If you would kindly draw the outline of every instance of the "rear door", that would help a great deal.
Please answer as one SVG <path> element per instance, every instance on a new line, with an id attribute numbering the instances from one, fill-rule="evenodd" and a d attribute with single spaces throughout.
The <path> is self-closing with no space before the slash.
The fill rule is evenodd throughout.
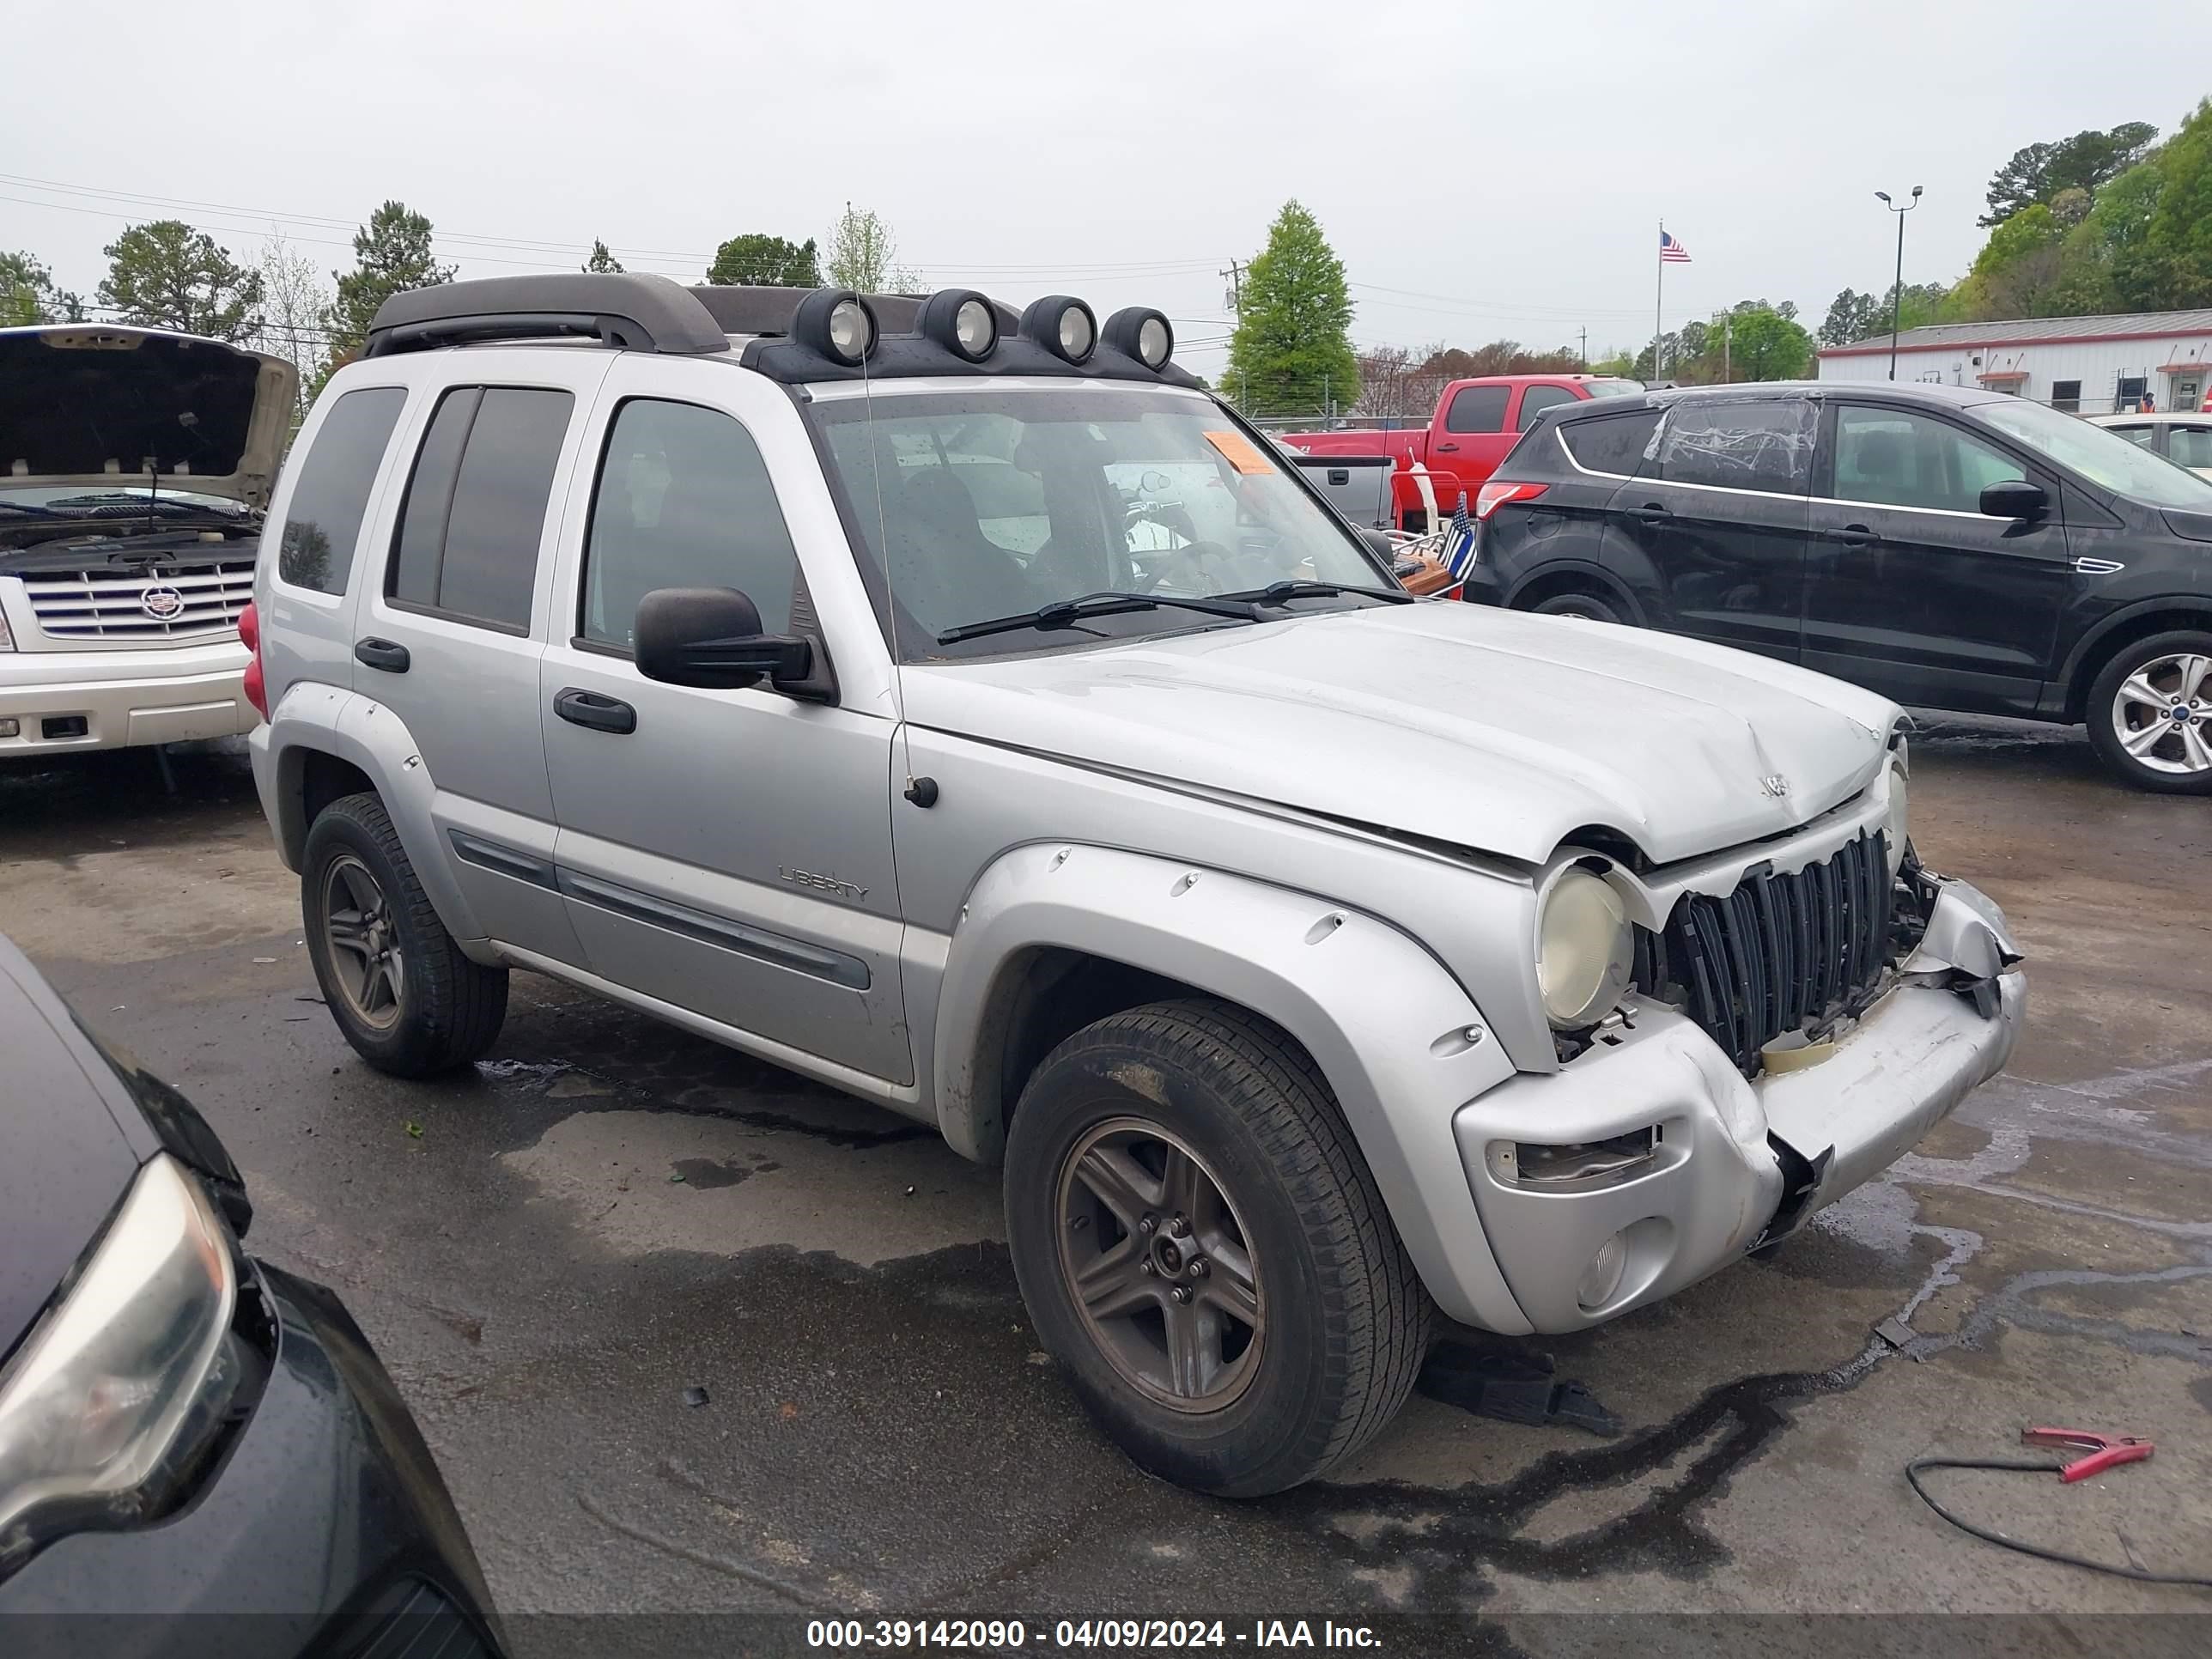
<path id="1" fill-rule="evenodd" d="M 550 605 L 550 553 L 590 404 L 612 354 L 485 349 L 465 360 L 484 373 L 420 398 L 403 441 L 410 453 L 404 487 L 383 513 L 383 544 L 356 619 L 354 689 L 387 708 L 404 723 L 436 789 L 432 814 L 443 845 L 428 855 L 446 858 L 479 921 L 492 938 L 571 963 L 581 955 L 552 875 L 555 819 L 539 719 L 539 665 Z"/>
<path id="2" fill-rule="evenodd" d="M 733 586 L 754 600 L 768 633 L 818 631 L 791 526 L 804 518 L 780 496 L 778 482 L 813 493 L 814 522 L 833 521 L 818 464 L 796 410 L 780 387 L 748 374 L 704 372 L 695 361 L 622 354 L 592 422 L 588 453 L 564 547 L 560 603 L 537 693 L 559 824 L 558 877 L 593 974 L 750 1036 L 770 1054 L 821 1058 L 866 1078 L 905 1085 L 914 1079 L 899 972 L 900 919 L 890 836 L 892 721 L 849 708 L 799 701 L 768 688 L 707 690 L 647 680 L 634 665 L 631 636 L 639 599 L 661 586 Z M 1034 538 L 1023 501 L 1004 502 L 1005 534 Z"/>
<path id="3" fill-rule="evenodd" d="M 1609 512 L 1619 553 L 1631 568 L 1624 574 L 1653 621 L 1674 631 L 1793 662 L 1799 659 L 1805 580 L 1807 499 L 1811 478 L 1816 417 L 1812 404 L 1800 394 L 1790 393 L 1741 398 L 1688 398 L 1669 404 L 1638 465 L 1635 480 L 1614 493 Z"/>
<path id="4" fill-rule="evenodd" d="M 1479 484 L 1489 477 L 1518 438 L 1508 422 L 1514 386 L 1510 384 L 1468 384 L 1449 392 L 1439 429 L 1431 434 L 1427 463 L 1431 472 L 1444 475 L 1433 483 L 1440 517 L 1449 518 L 1459 494 L 1465 492 L 1471 510 Z"/>
<path id="5" fill-rule="evenodd" d="M 2058 478 L 1996 441 L 1927 410 L 1837 400 L 1825 414 L 1808 586 L 1805 663 L 1907 702 L 1972 710 L 2026 713 L 2033 709 L 2041 683 L 2050 676 L 2058 617 L 2072 581 Z M 2022 524 L 1981 514 L 1979 492 L 1990 483 L 2025 478 L 2044 486 L 2051 501 L 2047 517 Z"/>
<path id="6" fill-rule="evenodd" d="M 1585 400 L 1580 393 L 1569 383 L 1544 383 L 1524 386 L 1520 390 L 1511 419 L 1512 428 L 1516 434 L 1526 432 L 1547 410 Z"/>

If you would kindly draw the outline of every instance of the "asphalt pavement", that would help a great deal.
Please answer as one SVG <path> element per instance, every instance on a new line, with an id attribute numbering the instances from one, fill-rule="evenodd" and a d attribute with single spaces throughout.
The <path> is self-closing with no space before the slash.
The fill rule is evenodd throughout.
<path id="1" fill-rule="evenodd" d="M 420 1416 L 522 1649 L 561 1647 L 560 1612 L 1029 1620 L 1115 1613 L 1224 1620 L 1227 1646 L 1262 1644 L 1270 1619 L 1373 1627 L 1386 1646 L 1569 1651 L 1585 1630 L 1552 1613 L 1859 1613 L 1914 1648 L 1912 1614 L 2075 1614 L 2073 1644 L 2202 1653 L 2212 1595 L 2100 1577 L 2006 1553 L 1945 1527 L 1905 1487 L 1903 1464 L 1920 1455 L 2007 1456 L 2030 1420 L 2152 1436 L 2155 1459 L 2075 1486 L 2044 1476 L 1953 1475 L 1945 1501 L 2027 1539 L 2154 1571 L 2212 1572 L 2212 802 L 2132 794 L 2102 775 L 2079 732 L 1934 719 L 1914 744 L 1914 836 L 1929 865 L 1970 877 L 2004 904 L 2031 960 L 2031 1025 L 2012 1066 L 1887 1176 L 1826 1213 L 1783 1250 L 1586 1335 L 1503 1346 L 1549 1360 L 1626 1423 L 1621 1437 L 1500 1422 L 1418 1395 L 1393 1429 L 1337 1480 L 1256 1504 L 1206 1500 L 1139 1475 L 1091 1427 L 1026 1323 L 1003 1244 L 997 1182 L 914 1125 L 541 978 L 517 974 L 506 1030 L 472 1074 L 412 1085 L 374 1073 L 345 1048 L 320 1005 L 301 936 L 295 883 L 276 861 L 235 744 L 178 755 L 173 793 L 143 752 L 0 776 L 0 923 L 100 1030 L 192 1096 L 234 1152 L 256 1200 L 255 1250 L 340 1290 Z M 1749 1625 L 1744 1640 L 1768 1653 L 1800 1626 Z M 2121 1624 L 2111 1613 L 2199 1616 Z"/>

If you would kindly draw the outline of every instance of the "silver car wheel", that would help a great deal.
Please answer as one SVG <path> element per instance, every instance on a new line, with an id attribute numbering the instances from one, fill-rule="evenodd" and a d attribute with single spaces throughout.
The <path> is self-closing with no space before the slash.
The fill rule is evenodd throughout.
<path id="1" fill-rule="evenodd" d="M 2139 765 L 2167 775 L 2194 775 L 2212 771 L 2212 702 L 2208 702 L 2208 680 L 2212 680 L 2212 655 L 2176 653 L 2153 659 L 2129 675 L 2115 693 L 2110 715 L 2114 733 L 2122 747 Z"/>
<path id="2" fill-rule="evenodd" d="M 331 860 L 325 872 L 324 890 L 324 931 L 336 987 L 356 1018 L 373 1030 L 386 1030 L 397 1024 L 402 1013 L 404 962 L 398 935 L 384 891 L 362 860 L 348 854 Z"/>

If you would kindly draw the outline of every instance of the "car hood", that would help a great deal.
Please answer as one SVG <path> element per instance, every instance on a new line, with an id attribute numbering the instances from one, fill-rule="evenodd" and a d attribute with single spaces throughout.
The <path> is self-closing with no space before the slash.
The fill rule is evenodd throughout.
<path id="1" fill-rule="evenodd" d="M 1299 809 L 1539 864 L 1575 832 L 1599 825 L 1626 834 L 1655 862 L 1666 863 L 1790 831 L 1864 789 L 1878 771 L 1899 710 L 1884 697 L 1765 658 L 1630 628 L 1448 602 L 1318 614 L 1078 651 L 907 670 L 903 678 L 907 718 L 949 732 Z"/>
<path id="2" fill-rule="evenodd" d="M 74 324 L 0 330 L 0 486 L 73 485 L 106 489 L 149 481 L 149 461 L 162 485 L 265 506 L 295 409 L 297 371 L 283 359 L 207 339 L 150 329 L 104 325 Z"/>

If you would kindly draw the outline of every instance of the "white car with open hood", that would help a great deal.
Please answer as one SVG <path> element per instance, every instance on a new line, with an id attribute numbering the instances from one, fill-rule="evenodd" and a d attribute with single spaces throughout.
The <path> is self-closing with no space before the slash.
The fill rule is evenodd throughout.
<path id="1" fill-rule="evenodd" d="M 961 289 L 925 301 L 584 275 L 460 283 L 394 298 L 311 414 L 276 500 L 246 631 L 270 721 L 252 739 L 263 805 L 301 888 L 306 935 L 333 1018 L 371 1064 L 411 1077 L 470 1063 L 497 1038 L 512 966 L 550 974 L 930 1124 L 961 1154 L 1003 1165 L 1009 1254 L 1040 1340 L 1109 1431 L 1148 1468 L 1210 1492 L 1274 1492 L 1341 1464 L 1404 1401 L 1438 1315 L 1506 1334 L 1580 1331 L 1670 1295 L 1790 1233 L 1899 1156 L 2007 1060 L 2024 1016 L 2019 955 L 1995 906 L 1913 855 L 1904 716 L 1884 698 L 1770 659 L 1630 629 L 1413 599 L 1372 546 L 1255 432 L 1175 364 L 1166 318 L 1047 297 L 1018 313 Z"/>
<path id="2" fill-rule="evenodd" d="M 240 686 L 249 654 L 237 638 L 237 621 L 248 599 L 262 518 L 295 407 L 297 373 L 283 360 L 197 337 L 109 325 L 70 324 L 0 330 L 0 763 L 59 751 L 231 736 L 250 730 L 257 718 Z"/>

